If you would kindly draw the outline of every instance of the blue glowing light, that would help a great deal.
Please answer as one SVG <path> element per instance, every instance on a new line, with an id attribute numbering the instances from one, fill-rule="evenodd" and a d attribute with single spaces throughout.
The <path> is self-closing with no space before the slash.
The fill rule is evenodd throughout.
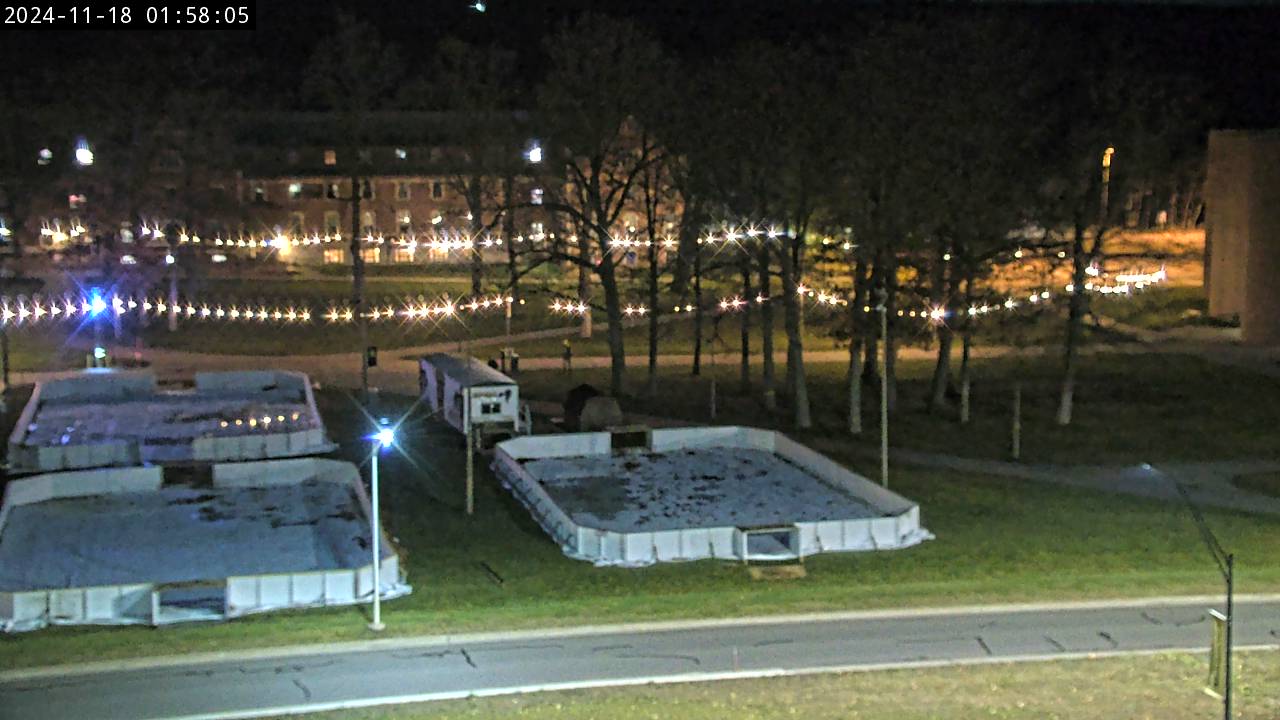
<path id="1" fill-rule="evenodd" d="M 90 302 L 90 307 L 91 315 L 96 316 L 106 310 L 107 304 L 98 291 L 94 290 L 91 295 Z"/>
<path id="2" fill-rule="evenodd" d="M 375 438 L 383 448 L 393 445 L 395 441 L 395 433 L 393 428 L 382 428 L 376 433 Z"/>

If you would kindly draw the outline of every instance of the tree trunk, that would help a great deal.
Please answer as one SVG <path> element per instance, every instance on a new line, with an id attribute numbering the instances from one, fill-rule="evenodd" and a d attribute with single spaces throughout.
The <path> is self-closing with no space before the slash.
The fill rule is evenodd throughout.
<path id="1" fill-rule="evenodd" d="M 694 342 L 691 372 L 692 376 L 700 376 L 703 332 L 702 281 L 702 259 L 701 246 L 699 245 L 694 257 Z"/>
<path id="2" fill-rule="evenodd" d="M 518 285 L 519 281 L 518 258 L 514 239 L 516 235 L 515 228 L 516 227 L 513 193 L 513 180 L 511 176 L 507 176 L 504 180 L 504 197 L 507 207 L 504 212 L 503 219 L 503 238 L 506 248 L 507 262 L 509 278 L 508 285 L 508 295 L 518 304 L 520 297 Z"/>
<path id="3" fill-rule="evenodd" d="M 483 290 L 484 260 L 480 244 L 480 232 L 483 227 L 483 223 L 479 207 L 480 203 L 478 201 L 473 204 L 469 202 L 471 218 L 469 223 L 472 242 L 471 253 L 471 293 L 473 297 L 481 296 Z"/>
<path id="4" fill-rule="evenodd" d="M 803 299 L 797 292 L 798 283 L 795 259 L 790 248 L 785 248 L 782 254 L 782 269 L 785 321 L 788 345 L 787 350 L 787 364 L 788 378 L 791 385 L 787 389 L 792 401 L 794 425 L 797 430 L 805 430 L 811 427 L 811 420 L 804 369 L 803 350 Z M 803 237 L 788 239 L 793 243 L 803 243 Z"/>
<path id="5" fill-rule="evenodd" d="M 897 349 L 895 340 L 897 275 L 897 266 L 896 255 L 891 251 L 885 252 L 886 266 L 883 276 L 885 283 L 886 295 L 885 299 L 887 331 L 886 336 L 882 340 L 885 354 L 884 367 L 885 381 L 887 385 L 887 403 L 890 411 L 895 411 L 897 402 L 896 367 L 896 353 Z"/>
<path id="6" fill-rule="evenodd" d="M 658 376 L 657 372 L 659 337 L 659 314 L 658 299 L 659 285 L 658 244 L 650 226 L 649 230 L 650 240 L 648 251 L 648 365 L 647 386 L 646 390 L 649 397 L 656 397 L 658 393 Z"/>
<path id="7" fill-rule="evenodd" d="M 1083 223 L 1077 221 L 1073 230 L 1072 247 L 1072 277 L 1073 291 L 1069 297 L 1068 313 L 1064 353 L 1064 367 L 1056 423 L 1061 426 L 1069 425 L 1072 418 L 1074 388 L 1077 369 L 1077 358 L 1086 302 L 1085 284 L 1087 261 L 1084 248 L 1084 231 Z"/>
<path id="8" fill-rule="evenodd" d="M 971 366 L 970 362 L 974 316 L 968 312 L 973 303 L 972 286 L 972 271 L 970 271 L 965 279 L 965 287 L 963 303 L 962 352 L 960 371 L 960 409 L 959 420 L 960 424 L 967 424 L 970 420 L 971 378 Z"/>
<path id="9" fill-rule="evenodd" d="M 850 339 L 847 384 L 847 428 L 850 435 L 857 436 L 861 435 L 863 428 L 861 409 L 862 403 L 863 369 L 863 330 L 865 326 L 863 297 L 866 290 L 865 263 L 860 256 L 854 265 L 852 283 L 853 291 L 849 299 L 848 312 L 849 334 Z"/>
<path id="10" fill-rule="evenodd" d="M 608 322 L 608 330 L 607 335 L 611 359 L 610 393 L 614 398 L 622 397 L 626 363 L 622 319 L 622 310 L 613 257 L 607 249 L 598 268 L 598 273 L 605 296 L 606 315 Z"/>
<path id="11" fill-rule="evenodd" d="M 760 305 L 761 314 L 762 374 L 762 387 L 764 406 L 771 411 L 776 409 L 775 368 L 773 342 L 773 314 L 772 299 L 770 295 L 770 258 L 766 240 L 761 240 L 758 255 L 759 294 L 764 300 Z"/>
<path id="12" fill-rule="evenodd" d="M 742 298 L 747 302 L 742 306 L 740 318 L 740 381 L 739 390 L 742 395 L 749 396 L 751 389 L 750 360 L 750 342 L 752 281 L 750 259 L 744 257 L 741 267 L 742 291 Z"/>
<path id="13" fill-rule="evenodd" d="M 8 393 L 10 386 L 10 347 L 9 336 L 6 329 L 0 327 L 0 386 L 0 405 L 7 403 Z"/>
<path id="14" fill-rule="evenodd" d="M 361 190 L 358 176 L 351 175 L 351 235 L 349 248 L 351 254 L 353 286 L 352 309 L 359 333 L 361 362 L 361 384 L 362 400 L 368 401 L 368 334 L 367 319 L 365 315 L 365 263 L 361 252 L 360 213 Z"/>
<path id="15" fill-rule="evenodd" d="M 581 303 L 587 304 L 590 283 L 590 270 L 584 265 L 579 264 L 578 269 L 578 298 Z M 592 317 L 591 310 L 588 304 L 587 310 L 582 315 L 579 332 L 579 338 L 592 338 Z M 591 255 L 585 249 L 585 242 L 580 247 L 580 257 L 585 261 L 589 261 Z"/>

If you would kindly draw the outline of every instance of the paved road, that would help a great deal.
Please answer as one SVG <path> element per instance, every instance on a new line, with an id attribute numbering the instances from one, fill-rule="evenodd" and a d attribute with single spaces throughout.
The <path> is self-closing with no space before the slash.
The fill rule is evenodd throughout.
<path id="1" fill-rule="evenodd" d="M 870 614 L 843 618 L 785 622 L 714 623 L 658 631 L 534 634 L 499 640 L 402 642 L 391 648 L 355 652 L 345 649 L 310 654 L 0 681 L 0 718 L 226 718 L 541 689 L 769 675 L 831 669 L 1081 657 L 1089 655 L 1207 647 L 1211 628 L 1201 599 L 1191 603 L 1057 609 L 980 609 L 969 612 Z M 1236 633 L 1238 647 L 1280 644 L 1280 602 L 1273 599 L 1238 603 Z"/>

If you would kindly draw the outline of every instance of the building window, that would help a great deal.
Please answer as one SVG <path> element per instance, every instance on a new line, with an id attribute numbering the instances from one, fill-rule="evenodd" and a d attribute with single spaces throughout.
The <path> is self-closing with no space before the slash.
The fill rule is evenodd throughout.
<path id="1" fill-rule="evenodd" d="M 297 182 L 288 184 L 288 191 L 290 199 L 298 199 L 302 194 L 302 184 Z"/>
<path id="2" fill-rule="evenodd" d="M 502 406 L 500 401 L 484 401 L 481 403 L 480 414 L 485 415 L 495 415 L 500 413 Z"/>
<path id="3" fill-rule="evenodd" d="M 290 233 L 296 237 L 305 234 L 305 212 L 293 212 L 290 216 Z"/>
<path id="4" fill-rule="evenodd" d="M 530 190 L 530 200 L 531 204 L 540 205 L 543 203 L 543 188 L 534 188 Z"/>
<path id="5" fill-rule="evenodd" d="M 335 235 L 339 233 L 340 215 L 338 211 L 326 211 L 324 217 L 324 228 L 326 235 Z"/>
<path id="6" fill-rule="evenodd" d="M 257 185 L 252 188 L 251 193 L 252 201 L 256 203 L 267 203 L 267 192 L 265 186 L 261 185 Z"/>
<path id="7" fill-rule="evenodd" d="M 369 149 L 361 149 L 357 151 L 358 162 L 365 164 L 370 164 L 372 161 L 372 151 Z"/>
<path id="8" fill-rule="evenodd" d="M 325 197 L 329 199 L 339 199 L 340 192 L 339 183 L 330 183 L 326 185 L 325 192 Z"/>
<path id="9" fill-rule="evenodd" d="M 536 239 L 541 237 L 544 233 L 543 223 L 539 222 L 534 222 L 530 224 L 530 236 Z"/>
<path id="10" fill-rule="evenodd" d="M 344 251 L 340 248 L 326 248 L 323 253 L 323 264 L 340 264 L 344 263 Z"/>
<path id="11" fill-rule="evenodd" d="M 325 149 L 323 155 L 324 166 L 335 166 L 337 161 L 336 156 L 336 151 L 333 149 Z"/>
<path id="12" fill-rule="evenodd" d="M 375 264 L 380 263 L 381 252 L 381 248 L 377 247 L 363 248 L 360 254 L 366 263 Z"/>
<path id="13" fill-rule="evenodd" d="M 410 232 L 412 227 L 411 212 L 407 209 L 401 209 L 397 211 L 397 219 L 399 230 L 402 235 Z"/>
<path id="14" fill-rule="evenodd" d="M 434 181 L 432 184 L 432 199 L 442 199 L 444 196 L 444 184 L 440 181 Z"/>
<path id="15" fill-rule="evenodd" d="M 373 183 L 367 180 L 360 181 L 360 194 L 362 199 L 373 199 L 375 196 Z"/>
<path id="16" fill-rule="evenodd" d="M 394 247 L 392 253 L 392 261 L 395 263 L 410 263 L 414 261 L 414 249 L 407 247 Z"/>
<path id="17" fill-rule="evenodd" d="M 396 200 L 406 201 L 411 199 L 411 186 L 409 182 L 397 182 L 395 186 L 396 188 Z"/>
<path id="18" fill-rule="evenodd" d="M 81 209 L 86 204 L 87 200 L 86 196 L 81 193 L 76 194 L 72 194 L 68 196 L 68 201 L 69 209 L 74 210 Z"/>
<path id="19" fill-rule="evenodd" d="M 376 214 L 372 211 L 363 211 L 361 214 L 361 225 L 362 233 L 369 234 L 376 232 Z"/>
<path id="20" fill-rule="evenodd" d="M 403 161 L 407 159 L 407 150 L 404 148 L 395 148 L 395 156 L 397 160 Z"/>

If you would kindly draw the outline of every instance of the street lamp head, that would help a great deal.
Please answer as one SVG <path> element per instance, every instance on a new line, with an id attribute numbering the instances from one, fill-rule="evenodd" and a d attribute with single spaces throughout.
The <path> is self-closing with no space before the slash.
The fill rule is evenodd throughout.
<path id="1" fill-rule="evenodd" d="M 543 158 L 543 151 L 540 145 L 535 142 L 526 152 L 526 157 L 529 162 L 535 164 L 540 163 Z"/>
<path id="2" fill-rule="evenodd" d="M 106 309 L 107 305 L 100 292 L 95 289 L 91 294 L 90 303 L 89 301 L 91 315 L 96 316 L 100 314 Z"/>
<path id="3" fill-rule="evenodd" d="M 383 428 L 376 433 L 376 438 L 382 447 L 388 447 L 394 444 L 395 438 L 394 430 L 390 428 Z"/>
<path id="4" fill-rule="evenodd" d="M 93 164 L 94 160 L 94 154 L 85 139 L 80 138 L 77 143 L 74 153 L 76 163 L 81 166 L 89 166 Z"/>

